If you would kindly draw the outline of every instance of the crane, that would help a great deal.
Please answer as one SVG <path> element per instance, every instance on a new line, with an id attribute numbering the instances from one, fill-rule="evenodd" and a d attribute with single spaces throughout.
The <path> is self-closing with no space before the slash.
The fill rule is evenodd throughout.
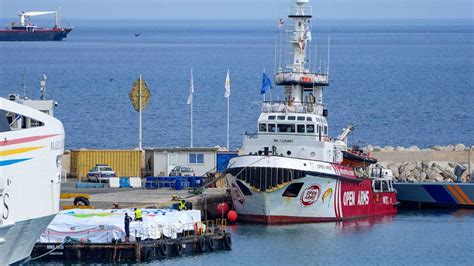
<path id="1" fill-rule="evenodd" d="M 24 26 L 26 25 L 25 23 L 28 18 L 34 16 L 38 16 L 51 14 L 55 14 L 56 20 L 56 27 L 60 27 L 60 23 L 58 11 L 36 11 L 26 12 L 24 11 L 19 13 L 20 22 L 20 26 Z"/>

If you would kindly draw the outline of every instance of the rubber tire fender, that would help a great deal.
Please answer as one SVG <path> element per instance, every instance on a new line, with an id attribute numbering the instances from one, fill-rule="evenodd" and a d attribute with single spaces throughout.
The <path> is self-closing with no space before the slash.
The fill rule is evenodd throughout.
<path id="1" fill-rule="evenodd" d="M 197 241 L 198 251 L 200 252 L 204 252 L 205 250 L 206 243 L 206 239 L 204 237 L 200 237 Z"/>
<path id="2" fill-rule="evenodd" d="M 161 243 L 159 247 L 160 254 L 163 256 L 166 256 L 167 255 L 168 247 L 166 244 L 167 243 Z"/>
<path id="3" fill-rule="evenodd" d="M 210 236 L 208 237 L 207 238 L 207 244 L 208 246 L 211 251 L 215 250 L 214 241 L 214 239 Z"/>
<path id="4" fill-rule="evenodd" d="M 179 256 L 181 256 L 183 251 L 183 248 L 180 241 L 176 241 L 174 244 L 175 246 L 176 254 Z"/>
<path id="5" fill-rule="evenodd" d="M 90 202 L 88 198 L 81 196 L 79 196 L 74 198 L 74 205 L 77 206 L 90 206 Z"/>
<path id="6" fill-rule="evenodd" d="M 230 234 L 226 233 L 223 237 L 223 241 L 225 248 L 230 250 L 231 248 L 232 250 L 232 239 Z"/>

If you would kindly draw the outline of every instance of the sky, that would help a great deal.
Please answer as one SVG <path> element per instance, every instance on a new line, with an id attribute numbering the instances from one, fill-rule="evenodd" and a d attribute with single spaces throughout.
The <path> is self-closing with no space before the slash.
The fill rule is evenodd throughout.
<path id="1" fill-rule="evenodd" d="M 0 18 L 15 18 L 19 11 L 39 11 L 54 10 L 61 6 L 63 18 L 111 18 L 116 19 L 125 18 L 200 19 L 259 19 L 276 18 L 287 15 L 289 0 L 0 0 Z M 369 19 L 435 19 L 439 18 L 448 19 L 474 19 L 474 0 L 310 0 L 313 7 L 313 16 L 324 19 L 342 19 L 346 18 Z"/>

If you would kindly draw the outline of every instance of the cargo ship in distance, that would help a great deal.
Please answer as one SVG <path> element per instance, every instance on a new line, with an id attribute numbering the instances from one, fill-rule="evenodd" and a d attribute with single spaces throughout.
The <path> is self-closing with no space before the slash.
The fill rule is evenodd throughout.
<path id="1" fill-rule="evenodd" d="M 310 0 L 293 0 L 290 10 L 288 27 L 290 59 L 284 67 L 280 66 L 276 72 L 275 83 L 284 87 L 286 101 L 263 101 L 261 113 L 257 123 L 257 133 L 244 135 L 242 150 L 242 155 L 231 159 L 228 168 L 223 172 L 229 183 L 233 205 L 239 215 L 239 220 L 268 224 L 336 221 L 380 215 L 391 215 L 397 212 L 398 203 L 393 183 L 393 176 L 390 170 L 369 166 L 377 161 L 357 148 L 348 148 L 347 143 L 348 136 L 354 128 L 348 125 L 337 138 L 330 138 L 328 134 L 327 108 L 323 103 L 323 87 L 329 86 L 329 71 L 327 67 L 324 73 L 311 71 L 307 54 L 311 40 L 310 21 L 312 9 L 308 4 Z"/>
<path id="2" fill-rule="evenodd" d="M 60 15 L 58 11 L 38 11 L 24 12 L 24 11 L 19 13 L 19 23 L 13 22 L 4 29 L 0 29 L 0 41 L 62 41 L 72 31 L 72 27 L 65 28 L 60 26 Z M 31 17 L 35 16 L 48 15 L 51 14 L 55 14 L 55 19 L 56 23 L 54 27 L 48 28 L 39 27 L 29 21 Z"/>

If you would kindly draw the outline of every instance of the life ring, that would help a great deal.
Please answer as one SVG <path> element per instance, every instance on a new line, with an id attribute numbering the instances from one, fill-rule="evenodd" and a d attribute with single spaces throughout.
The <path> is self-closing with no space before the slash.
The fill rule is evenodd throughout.
<path id="1" fill-rule="evenodd" d="M 223 238 L 224 242 L 224 244 L 225 248 L 230 250 L 232 247 L 232 240 L 230 234 L 226 233 L 228 234 L 225 234 Z"/>
<path id="2" fill-rule="evenodd" d="M 214 244 L 214 240 L 213 238 L 209 236 L 208 238 L 207 236 L 207 244 L 209 248 L 211 251 L 215 250 Z"/>
<path id="3" fill-rule="evenodd" d="M 176 254 L 179 256 L 181 256 L 183 251 L 182 246 L 180 242 L 181 241 L 177 241 L 175 242 L 175 246 Z"/>
<path id="4" fill-rule="evenodd" d="M 167 244 L 162 242 L 159 247 L 160 249 L 160 251 L 161 255 L 166 256 L 167 254 L 168 246 L 166 245 Z"/>
<path id="5" fill-rule="evenodd" d="M 198 250 L 199 252 L 203 252 L 205 251 L 206 239 L 204 237 L 200 237 L 197 241 Z"/>

